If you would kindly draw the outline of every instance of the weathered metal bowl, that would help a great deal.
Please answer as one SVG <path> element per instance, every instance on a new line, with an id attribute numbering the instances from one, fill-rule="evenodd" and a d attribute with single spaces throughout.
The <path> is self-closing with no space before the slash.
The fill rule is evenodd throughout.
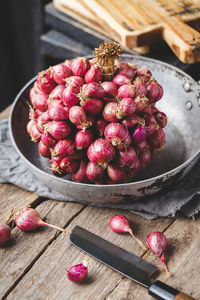
<path id="1" fill-rule="evenodd" d="M 151 59 L 130 55 L 125 55 L 120 59 L 138 66 L 145 65 L 152 71 L 153 75 L 164 88 L 164 96 L 157 106 L 168 115 L 168 124 L 165 129 L 166 137 L 166 146 L 164 152 L 157 152 L 152 155 L 151 163 L 135 177 L 133 182 L 124 184 L 106 185 L 83 184 L 72 181 L 68 175 L 62 178 L 54 176 L 49 168 L 48 160 L 40 156 L 37 149 L 38 145 L 31 142 L 26 130 L 26 125 L 28 121 L 28 107 L 26 103 L 28 99 L 28 93 L 32 85 L 36 78 L 34 78 L 26 84 L 17 96 L 13 104 L 10 115 L 10 132 L 13 143 L 17 151 L 33 174 L 42 182 L 52 188 L 69 197 L 79 201 L 98 203 L 121 203 L 125 201 L 133 201 L 139 198 L 153 194 L 182 179 L 191 169 L 198 160 L 200 153 L 200 90 L 198 85 L 190 76 L 178 69 L 165 63 Z"/>

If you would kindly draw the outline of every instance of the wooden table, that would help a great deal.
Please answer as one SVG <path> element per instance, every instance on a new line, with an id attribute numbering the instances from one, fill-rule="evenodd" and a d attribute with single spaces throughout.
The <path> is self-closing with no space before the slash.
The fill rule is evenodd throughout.
<path id="1" fill-rule="evenodd" d="M 0 189 L 0 224 L 4 221 L 12 208 L 19 210 L 29 205 L 35 208 L 47 222 L 62 227 L 71 229 L 75 225 L 80 225 L 121 247 L 136 254 L 157 265 L 160 270 L 158 278 L 200 300 L 200 260 L 199 256 L 200 242 L 200 219 L 192 220 L 180 218 L 176 219 L 165 218 L 154 220 L 146 220 L 131 213 L 117 210 L 99 208 L 73 203 L 57 202 L 50 199 L 45 199 L 10 184 L 1 184 Z M 65 300 L 123 300 L 128 299 L 132 300 L 153 299 L 144 288 L 88 256 L 70 244 L 68 236 L 53 229 L 45 227 L 30 233 L 23 233 L 16 226 L 12 230 L 12 238 L 9 246 L 0 248 L 0 299 L 25 299 L 50 300 L 54 299 Z M 145 253 L 130 236 L 125 234 L 119 234 L 112 232 L 108 225 L 108 221 L 111 216 L 120 213 L 124 214 L 130 219 L 135 234 L 145 242 L 148 233 L 154 231 L 163 231 L 169 241 L 166 253 L 166 259 L 172 274 L 170 277 L 165 274 L 164 269 L 157 257 L 149 251 Z M 66 269 L 75 264 L 79 263 L 87 258 L 89 265 L 89 276 L 84 284 L 76 284 L 69 281 L 66 276 Z M 8 117 L 8 109 L 0 114 L 0 118 Z"/>

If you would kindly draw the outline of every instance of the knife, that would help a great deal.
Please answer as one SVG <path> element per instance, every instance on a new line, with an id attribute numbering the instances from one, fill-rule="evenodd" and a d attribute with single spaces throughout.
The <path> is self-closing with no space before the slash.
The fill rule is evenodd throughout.
<path id="1" fill-rule="evenodd" d="M 196 300 L 190 296 L 180 292 L 168 285 L 158 280 L 152 283 L 151 282 L 151 276 L 157 271 L 157 267 L 150 263 L 131 253 L 126 251 L 119 247 L 92 233 L 85 229 L 79 226 L 75 226 L 70 234 L 70 240 L 72 244 L 79 248 L 93 257 L 99 261 L 110 267 L 116 271 L 140 284 L 144 287 L 147 288 L 150 295 L 157 299 L 170 300 Z"/>

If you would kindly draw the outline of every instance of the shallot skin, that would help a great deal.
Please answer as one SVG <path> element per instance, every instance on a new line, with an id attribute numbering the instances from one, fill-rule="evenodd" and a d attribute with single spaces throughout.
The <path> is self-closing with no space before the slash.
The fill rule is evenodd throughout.
<path id="1" fill-rule="evenodd" d="M 41 72 L 40 72 L 37 77 L 37 86 L 39 90 L 45 93 L 49 94 L 55 86 L 56 84 L 54 80 L 50 70 L 45 70 Z"/>
<path id="2" fill-rule="evenodd" d="M 101 81 L 103 76 L 101 68 L 97 67 L 99 66 L 93 65 L 95 66 L 91 66 L 89 70 L 86 72 L 85 77 L 85 81 L 86 83 L 95 82 L 99 82 Z"/>
<path id="3" fill-rule="evenodd" d="M 80 165 L 77 171 L 75 172 L 77 173 L 73 173 L 72 178 L 76 181 L 82 183 L 88 183 L 89 181 L 86 175 L 86 172 L 87 162 L 83 160 L 80 163 Z"/>
<path id="4" fill-rule="evenodd" d="M 53 79 L 54 79 L 56 83 L 60 85 L 65 84 L 65 79 L 71 75 L 71 70 L 65 65 L 59 64 L 52 67 L 52 73 Z"/>
<path id="5" fill-rule="evenodd" d="M 106 126 L 104 133 L 106 140 L 107 140 L 112 143 L 112 145 L 116 147 L 120 150 L 121 150 L 125 149 L 129 147 L 131 143 L 131 138 L 130 134 L 126 128 L 122 125 L 118 123 L 113 122 Z"/>
<path id="6" fill-rule="evenodd" d="M 9 225 L 5 224 L 1 224 L 0 227 L 0 246 L 1 246 L 5 244 L 7 243 L 5 242 L 8 242 L 11 236 L 11 229 Z"/>
<path id="7" fill-rule="evenodd" d="M 105 81 L 102 83 L 101 84 L 103 87 L 105 91 L 105 97 L 108 97 L 113 98 L 117 96 L 118 92 L 117 85 L 116 86 L 113 82 L 107 81 Z"/>
<path id="8" fill-rule="evenodd" d="M 106 140 L 102 138 L 99 138 L 90 145 L 88 149 L 87 153 L 89 160 L 100 165 L 104 168 L 107 166 L 108 162 L 110 162 L 113 158 L 115 154 L 115 150 L 113 146 Z"/>
<path id="9" fill-rule="evenodd" d="M 88 269 L 86 264 L 84 263 L 80 263 L 82 264 L 78 264 L 73 266 L 68 270 L 67 271 L 67 275 L 68 279 L 69 279 L 74 282 L 78 282 L 82 281 L 87 277 L 88 273 Z"/>
<path id="10" fill-rule="evenodd" d="M 170 275 L 170 273 L 166 264 L 164 257 L 164 253 L 165 249 L 167 246 L 167 240 L 165 236 L 162 232 L 153 232 L 149 234 L 148 233 L 147 239 L 147 243 L 148 247 L 152 250 L 152 252 L 156 254 L 162 262 L 164 264 L 167 274 Z"/>
<path id="11" fill-rule="evenodd" d="M 124 169 L 119 167 L 112 164 L 108 164 L 107 169 L 107 171 L 109 179 L 110 179 L 115 183 L 121 183 L 125 182 L 127 178 L 126 177 L 126 173 Z"/>
<path id="12" fill-rule="evenodd" d="M 34 209 L 30 208 L 27 207 L 20 212 L 15 219 L 16 226 L 21 230 L 24 231 L 31 231 L 39 227 L 39 226 L 43 226 L 45 225 L 43 221 L 41 219 L 39 215 Z"/>
<path id="13" fill-rule="evenodd" d="M 109 219 L 109 224 L 111 228 L 114 232 L 121 233 L 129 232 L 130 230 L 130 224 L 128 220 L 125 216 L 121 215 L 117 215 L 113 216 L 113 217 Z"/>
<path id="14" fill-rule="evenodd" d="M 90 64 L 87 58 L 83 57 L 78 57 L 73 60 L 71 65 L 71 69 L 74 75 L 77 76 L 84 77 L 86 73 L 90 66 Z"/>
<path id="15" fill-rule="evenodd" d="M 96 163 L 89 161 L 91 162 L 88 162 L 86 169 L 86 175 L 90 181 L 95 182 L 99 182 L 101 181 L 104 174 L 104 170 L 101 166 Z"/>

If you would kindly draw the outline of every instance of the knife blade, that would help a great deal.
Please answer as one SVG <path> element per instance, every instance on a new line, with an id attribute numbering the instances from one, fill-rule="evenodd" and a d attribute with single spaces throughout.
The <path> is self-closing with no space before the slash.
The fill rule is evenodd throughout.
<path id="1" fill-rule="evenodd" d="M 151 282 L 151 276 L 157 272 L 157 267 L 141 258 L 117 246 L 87 230 L 79 226 L 75 226 L 72 230 L 70 234 L 70 239 L 71 243 L 96 259 L 101 262 L 110 267 L 116 271 L 140 284 L 144 287 L 148 288 L 149 294 L 158 299 L 169 300 L 195 300 L 195 299 L 183 293 L 181 293 L 177 290 L 166 284 L 158 280 L 152 283 Z"/>

